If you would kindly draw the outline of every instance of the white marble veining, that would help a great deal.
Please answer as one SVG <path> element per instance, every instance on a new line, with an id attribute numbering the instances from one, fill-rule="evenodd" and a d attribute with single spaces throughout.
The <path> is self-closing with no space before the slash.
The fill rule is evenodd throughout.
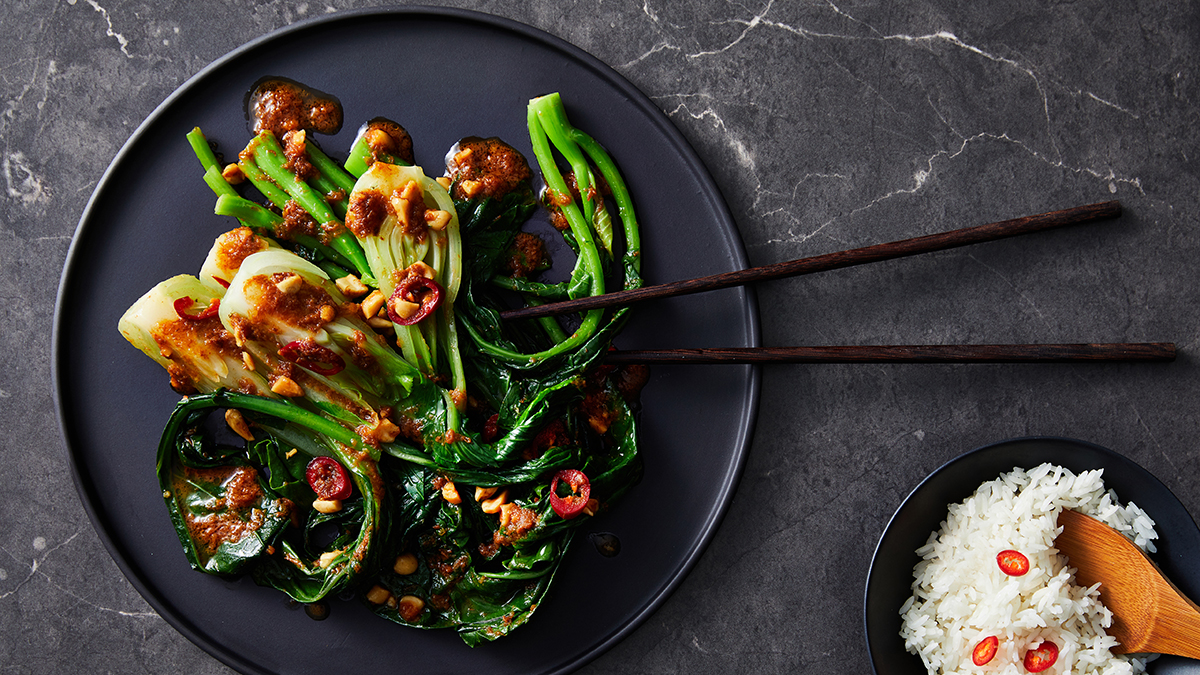
<path id="1" fill-rule="evenodd" d="M 882 344 L 976 342 L 1176 341 L 1182 357 L 1170 366 L 847 366 L 766 368 L 756 437 L 736 498 L 708 550 L 677 592 L 629 638 L 583 669 L 588 674 L 870 672 L 862 632 L 862 587 L 875 543 L 896 506 L 926 474 L 967 449 L 1004 438 L 1040 434 L 1080 437 L 1125 453 L 1165 482 L 1193 514 L 1200 514 L 1200 446 L 1200 365 L 1192 354 L 1200 335 L 1200 170 L 1199 15 L 1191 2 L 1029 2 L 822 0 L 574 0 L 454 0 L 448 3 L 530 23 L 595 54 L 649 95 L 696 148 L 730 205 L 752 263 L 773 262 L 1115 198 L 1126 208 L 1120 221 L 760 286 L 764 344 Z M 131 0 L 11 0 L 0 11 L 0 461 L 0 673 L 230 673 L 155 615 L 112 562 L 77 496 L 57 428 L 51 382 L 51 339 L 56 283 L 80 214 L 106 167 L 138 124 L 181 83 L 227 51 L 281 26 L 375 3 L 358 0 L 245 3 L 148 3 Z"/>

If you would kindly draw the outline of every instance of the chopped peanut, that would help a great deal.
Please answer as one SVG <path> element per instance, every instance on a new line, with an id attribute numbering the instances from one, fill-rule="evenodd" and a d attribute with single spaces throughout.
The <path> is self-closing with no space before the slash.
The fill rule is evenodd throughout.
<path id="1" fill-rule="evenodd" d="M 225 411 L 225 419 L 229 427 L 239 436 L 248 441 L 253 441 L 254 437 L 247 422 L 239 410 L 230 408 Z"/>
<path id="2" fill-rule="evenodd" d="M 320 513 L 327 514 L 336 513 L 342 509 L 342 504 L 340 500 L 329 500 L 317 499 L 312 504 L 313 508 Z"/>
<path id="3" fill-rule="evenodd" d="M 370 290 L 356 275 L 347 275 L 336 280 L 335 284 L 339 291 L 349 298 L 356 298 L 367 294 Z"/>
<path id="4" fill-rule="evenodd" d="M 238 164 L 234 163 L 230 163 L 225 166 L 222 171 L 222 175 L 229 184 L 234 185 L 240 184 L 245 180 L 245 176 Z"/>
<path id="5" fill-rule="evenodd" d="M 429 265 L 421 261 L 416 261 L 405 270 L 405 275 L 412 274 L 418 275 L 427 279 L 434 279 L 436 275 L 436 271 Z"/>
<path id="6" fill-rule="evenodd" d="M 271 385 L 271 390 L 275 393 L 285 397 L 298 397 L 303 396 L 303 389 L 293 380 L 285 376 L 280 376 Z"/>
<path id="7" fill-rule="evenodd" d="M 447 480 L 441 489 L 442 496 L 449 504 L 461 504 L 461 498 L 453 482 Z"/>
<path id="8" fill-rule="evenodd" d="M 511 512 L 517 505 L 510 503 L 505 503 L 500 505 L 500 513 L 499 524 L 501 528 L 506 527 L 509 523 L 511 519 Z"/>
<path id="9" fill-rule="evenodd" d="M 478 502 L 490 497 L 498 490 L 498 487 L 494 486 L 490 487 L 475 487 L 475 501 Z"/>
<path id="10" fill-rule="evenodd" d="M 483 501 L 481 505 L 481 510 L 485 513 L 492 514 L 499 513 L 501 509 L 501 506 L 507 503 L 508 495 L 507 490 L 503 490 L 495 497 Z"/>
<path id="11" fill-rule="evenodd" d="M 450 177 L 446 176 L 442 176 L 435 179 L 437 183 L 447 190 L 450 188 L 452 183 Z"/>
<path id="12" fill-rule="evenodd" d="M 299 452 L 297 448 L 294 448 L 289 451 L 285 453 L 285 458 L 289 459 Z"/>
<path id="13" fill-rule="evenodd" d="M 376 153 L 383 152 L 391 152 L 392 148 L 392 140 L 389 134 L 382 129 L 376 128 L 371 128 L 365 134 L 364 139 L 371 150 Z"/>
<path id="14" fill-rule="evenodd" d="M 392 322 L 389 320 L 380 316 L 374 316 L 367 319 L 368 325 L 377 330 L 386 330 L 392 326 Z"/>
<path id="15" fill-rule="evenodd" d="M 421 198 L 423 193 L 418 183 L 414 180 L 409 180 L 401 187 L 399 196 L 403 199 L 411 201 Z"/>
<path id="16" fill-rule="evenodd" d="M 599 509 L 600 504 L 598 500 L 593 498 L 590 498 L 585 506 L 582 510 L 583 513 L 589 516 L 595 516 Z"/>
<path id="17" fill-rule="evenodd" d="M 247 370 L 251 371 L 255 371 L 255 365 L 252 357 L 249 352 L 242 351 L 242 357 L 243 363 Z"/>
<path id="18" fill-rule="evenodd" d="M 385 418 L 381 418 L 376 428 L 374 435 L 380 442 L 391 443 L 399 436 L 400 429 L 396 424 Z"/>
<path id="19" fill-rule="evenodd" d="M 479 181 L 464 179 L 459 184 L 459 188 L 465 197 L 472 198 L 476 196 L 483 188 L 483 184 Z"/>
<path id="20" fill-rule="evenodd" d="M 449 212 L 442 210 L 428 210 L 425 214 L 426 223 L 429 228 L 436 231 L 440 231 L 444 229 L 450 221 L 451 217 Z"/>
<path id="21" fill-rule="evenodd" d="M 171 496 L 171 492 L 168 490 L 164 490 L 162 494 L 164 499 L 169 499 Z"/>
<path id="22" fill-rule="evenodd" d="M 393 569 L 398 575 L 407 576 L 417 571 L 418 567 L 418 561 L 415 555 L 411 553 L 403 553 L 396 558 Z"/>
<path id="23" fill-rule="evenodd" d="M 415 315 L 420 308 L 419 304 L 407 301 L 400 298 L 394 298 L 388 303 L 391 312 L 400 317 L 406 319 Z"/>
<path id="24" fill-rule="evenodd" d="M 392 596 L 388 590 L 379 585 L 375 585 L 367 592 L 366 597 L 367 601 L 377 605 L 387 603 Z"/>
<path id="25" fill-rule="evenodd" d="M 387 299 L 382 291 L 376 290 L 370 293 L 363 301 L 361 306 L 364 318 L 368 319 L 379 314 L 380 310 L 384 305 Z"/>
<path id="26" fill-rule="evenodd" d="M 402 197 L 398 198 L 393 195 L 390 200 L 392 206 L 397 218 L 402 225 L 404 230 L 407 231 L 410 225 L 409 214 L 409 207 L 411 200 Z"/>
<path id="27" fill-rule="evenodd" d="M 275 284 L 279 291 L 285 294 L 295 294 L 304 284 L 304 280 L 300 275 L 294 274 L 290 274 Z"/>
<path id="28" fill-rule="evenodd" d="M 423 610 L 425 605 L 424 601 L 417 597 L 412 595 L 407 595 L 400 598 L 398 604 L 397 611 L 403 620 L 410 622 L 415 620 L 419 616 Z"/>
<path id="29" fill-rule="evenodd" d="M 470 147 L 459 150 L 454 156 L 452 160 L 454 164 L 458 165 L 462 164 L 472 156 L 473 151 Z"/>
<path id="30" fill-rule="evenodd" d="M 326 304 L 321 306 L 319 313 L 321 321 L 325 323 L 331 322 L 337 316 L 337 310 L 332 304 Z"/>
<path id="31" fill-rule="evenodd" d="M 345 551 L 341 550 L 334 550 L 322 553 L 318 560 L 318 565 L 323 569 L 328 568 L 334 561 L 337 558 Z"/>

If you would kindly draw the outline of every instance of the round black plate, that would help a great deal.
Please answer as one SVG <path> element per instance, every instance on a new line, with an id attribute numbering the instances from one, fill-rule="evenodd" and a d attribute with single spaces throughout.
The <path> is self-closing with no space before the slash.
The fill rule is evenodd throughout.
<path id="1" fill-rule="evenodd" d="M 906 498 L 889 523 L 877 547 L 867 581 L 865 597 L 865 631 L 873 668 L 878 675 L 926 675 L 926 669 L 919 658 L 906 652 L 900 633 L 900 607 L 911 594 L 913 568 L 919 559 L 915 552 L 946 517 L 948 505 L 965 500 L 983 483 L 1017 467 L 1028 469 L 1049 461 L 1075 472 L 1103 468 L 1103 480 L 1122 502 L 1136 502 L 1155 522 L 1159 538 L 1153 559 L 1188 597 L 1200 597 L 1200 530 L 1179 500 L 1154 476 L 1124 456 L 1100 446 L 1076 440 L 1056 438 L 1025 438 L 1005 441 L 973 450 L 951 461 L 932 473 Z M 1176 657 L 1162 657 L 1148 665 L 1151 675 L 1195 675 L 1200 672 L 1200 662 Z"/>
<path id="2" fill-rule="evenodd" d="M 555 590 L 528 625 L 498 643 L 467 649 L 453 632 L 407 629 L 376 618 L 355 601 L 335 602 L 330 619 L 318 623 L 289 608 L 284 595 L 246 581 L 225 581 L 189 570 L 172 529 L 153 475 L 156 440 L 175 401 L 163 370 L 123 341 L 116 329 L 117 318 L 141 294 L 171 274 L 196 273 L 214 238 L 235 222 L 212 214 L 213 200 L 184 136 L 197 125 L 231 157 L 250 139 L 241 107 L 246 90 L 264 75 L 288 77 L 340 98 L 347 118 L 343 131 L 320 142 L 334 154 L 347 150 L 358 124 L 379 115 L 400 121 L 413 135 L 418 162 L 439 176 L 445 151 L 462 136 L 501 136 L 531 158 L 524 111 L 528 98 L 561 91 L 572 121 L 606 145 L 631 184 L 642 227 L 646 278 L 657 283 L 746 267 L 738 233 L 718 189 L 690 147 L 661 111 L 624 79 L 583 51 L 529 27 L 484 15 L 454 10 L 400 9 L 343 14 L 298 24 L 244 46 L 206 68 L 169 97 L 132 136 L 103 177 L 82 218 L 63 276 L 56 315 L 55 378 L 60 418 L 82 501 L 118 565 L 147 600 L 182 633 L 231 667 L 256 673 L 393 672 L 547 673 L 573 670 L 622 638 L 659 605 L 695 562 L 727 507 L 743 463 L 756 410 L 759 376 L 753 367 L 657 367 L 644 394 L 641 437 L 646 466 L 645 480 L 609 513 L 584 527 L 558 576 Z M 640 310 L 617 342 L 620 347 L 758 346 L 757 313 L 749 291 L 735 289 L 658 303 Z M 605 559 L 588 544 L 588 533 L 613 531 L 621 540 L 621 555 Z"/>

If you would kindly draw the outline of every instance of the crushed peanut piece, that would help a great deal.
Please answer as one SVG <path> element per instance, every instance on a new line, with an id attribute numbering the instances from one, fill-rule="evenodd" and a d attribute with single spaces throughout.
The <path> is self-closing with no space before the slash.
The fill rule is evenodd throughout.
<path id="1" fill-rule="evenodd" d="M 481 504 L 481 509 L 484 513 L 493 514 L 500 512 L 501 506 L 508 502 L 508 494 L 507 490 L 503 490 L 496 496 L 490 499 L 484 500 Z"/>
<path id="2" fill-rule="evenodd" d="M 590 498 L 585 506 L 582 510 L 583 513 L 589 516 L 595 516 L 599 509 L 600 504 L 598 500 L 594 498 Z"/>
<path id="3" fill-rule="evenodd" d="M 314 509 L 320 513 L 327 514 L 338 513 L 342 508 L 342 502 L 335 499 L 331 500 L 315 499 L 312 505 Z"/>
<path id="4" fill-rule="evenodd" d="M 392 313 L 402 318 L 407 319 L 415 315 L 420 308 L 420 304 L 409 302 L 399 298 L 393 298 L 389 303 L 389 307 Z"/>
<path id="5" fill-rule="evenodd" d="M 326 304 L 321 306 L 319 313 L 320 318 L 322 322 L 327 323 L 333 321 L 337 314 L 337 309 L 332 305 Z"/>
<path id="6" fill-rule="evenodd" d="M 348 275 L 335 280 L 335 284 L 339 291 L 349 298 L 356 298 L 367 294 L 370 290 L 356 275 Z"/>
<path id="7" fill-rule="evenodd" d="M 239 165 L 235 163 L 230 163 L 225 166 L 222 171 L 222 175 L 229 184 L 234 185 L 240 184 L 245 180 L 245 176 Z"/>
<path id="8" fill-rule="evenodd" d="M 381 442 L 386 443 L 391 443 L 399 436 L 400 428 L 388 419 L 382 418 L 375 430 L 374 436 Z"/>
<path id="9" fill-rule="evenodd" d="M 367 601 L 377 605 L 387 603 L 392 597 L 391 593 L 386 589 L 379 585 L 375 585 L 367 592 L 366 597 Z"/>
<path id="10" fill-rule="evenodd" d="M 417 261 L 404 270 L 405 276 L 412 274 L 420 276 L 431 280 L 435 278 L 436 272 L 431 266 L 421 261 Z"/>
<path id="11" fill-rule="evenodd" d="M 393 568 L 398 575 L 407 576 L 417 571 L 418 567 L 418 561 L 415 555 L 411 553 L 403 553 L 396 558 Z"/>
<path id="12" fill-rule="evenodd" d="M 276 283 L 278 290 L 285 294 L 295 294 L 304 284 L 304 280 L 300 275 L 294 274 L 290 274 Z"/>
<path id="13" fill-rule="evenodd" d="M 451 186 L 452 182 L 450 177 L 446 176 L 436 177 L 435 181 L 444 188 L 448 190 Z"/>
<path id="14" fill-rule="evenodd" d="M 231 408 L 225 411 L 225 419 L 229 427 L 239 436 L 248 441 L 254 441 L 254 436 L 250 429 L 249 424 L 239 410 Z"/>
<path id="15" fill-rule="evenodd" d="M 285 453 L 285 458 L 289 459 L 298 453 L 298 449 L 296 447 Z"/>
<path id="16" fill-rule="evenodd" d="M 475 197 L 483 188 L 483 184 L 479 181 L 464 179 L 459 183 L 459 187 L 465 197 L 469 199 Z"/>
<path id="17" fill-rule="evenodd" d="M 361 306 L 364 318 L 368 319 L 379 314 L 387 299 L 382 291 L 376 290 L 370 293 L 363 301 Z"/>
<path id="18" fill-rule="evenodd" d="M 334 550 L 322 553 L 318 560 L 318 565 L 323 569 L 328 568 L 334 561 L 338 557 L 345 551 L 341 550 Z"/>
<path id="19" fill-rule="evenodd" d="M 162 494 L 164 499 L 169 499 L 171 496 L 171 492 L 168 490 L 164 490 Z"/>
<path id="20" fill-rule="evenodd" d="M 392 326 L 392 322 L 389 320 L 380 316 L 374 316 L 367 319 L 368 325 L 377 330 L 386 330 Z"/>
<path id="21" fill-rule="evenodd" d="M 242 351 L 242 357 L 243 363 L 246 369 L 253 372 L 255 369 L 255 365 L 252 357 L 249 352 Z"/>
<path id="22" fill-rule="evenodd" d="M 427 210 L 425 214 L 426 223 L 429 228 L 436 231 L 440 231 L 444 229 L 450 221 L 451 217 L 450 213 L 444 210 Z"/>
<path id="23" fill-rule="evenodd" d="M 451 481 L 447 480 L 441 489 L 442 496 L 448 503 L 457 505 L 461 503 L 461 498 L 456 488 L 455 484 Z"/>
<path id="24" fill-rule="evenodd" d="M 399 598 L 397 611 L 403 620 L 410 622 L 414 621 L 422 612 L 425 605 L 424 601 L 417 597 L 412 595 L 407 595 Z"/>
<path id="25" fill-rule="evenodd" d="M 475 487 L 475 501 L 478 502 L 490 497 L 498 490 L 498 487 L 494 486 L 490 487 Z"/>
<path id="26" fill-rule="evenodd" d="M 304 393 L 301 387 L 293 380 L 285 376 L 280 376 L 271 385 L 271 390 L 275 393 L 285 397 L 302 397 Z"/>
<path id="27" fill-rule="evenodd" d="M 423 194 L 419 184 L 414 180 L 409 180 L 400 188 L 400 198 L 411 201 L 421 198 Z"/>

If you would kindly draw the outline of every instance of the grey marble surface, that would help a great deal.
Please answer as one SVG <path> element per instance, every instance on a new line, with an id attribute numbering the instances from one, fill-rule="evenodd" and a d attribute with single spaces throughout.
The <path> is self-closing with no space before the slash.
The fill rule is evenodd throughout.
<path id="1" fill-rule="evenodd" d="M 1197 66 L 1200 62 L 1200 4 L 1168 1 L 919 2 L 498 1 L 455 4 L 523 21 L 574 43 L 615 68 L 658 104 L 700 153 L 733 210 L 752 264 L 761 264 L 1118 197 L 1127 211 L 1119 221 L 762 286 L 759 291 L 765 345 L 989 342 L 1175 341 L 1182 352 L 1173 365 L 1011 366 L 777 366 L 764 369 L 761 411 L 745 473 L 727 516 L 702 559 L 672 597 L 631 636 L 583 669 L 584 673 L 869 672 L 862 630 L 862 591 L 875 542 L 903 497 L 928 473 L 969 448 L 1010 437 L 1045 434 L 1077 437 L 1116 449 L 1157 475 L 1194 514 L 1200 514 L 1200 400 L 1196 357 L 1200 193 Z M 140 598 L 110 559 L 80 504 L 57 427 L 51 381 L 51 331 L 56 283 L 81 211 L 106 166 L 134 129 L 171 91 L 211 61 L 252 38 L 299 20 L 371 2 L 128 2 L 121 0 L 9 0 L 0 7 L 0 307 L 0 673 L 222 673 L 230 671 L 179 635 Z"/>

